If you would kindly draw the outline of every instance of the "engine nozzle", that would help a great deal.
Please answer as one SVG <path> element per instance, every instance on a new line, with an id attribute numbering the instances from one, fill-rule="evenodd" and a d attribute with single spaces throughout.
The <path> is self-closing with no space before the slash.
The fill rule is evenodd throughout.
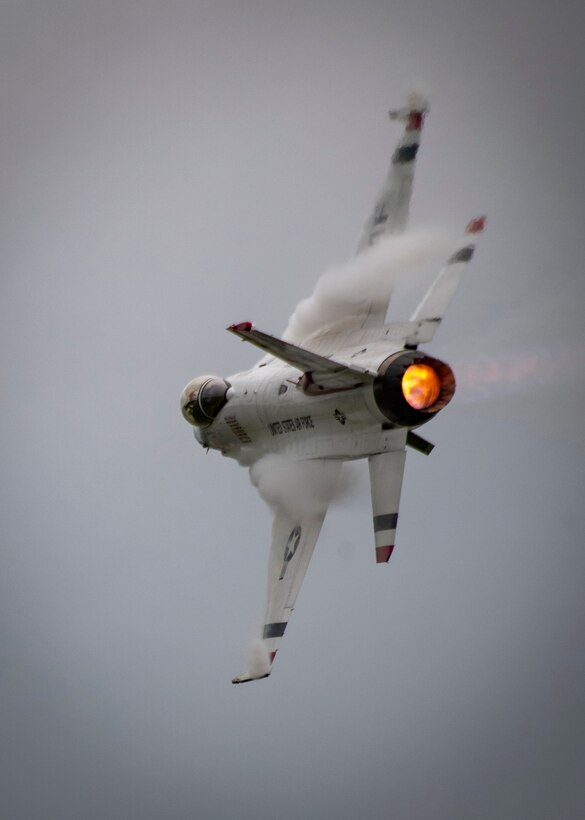
<path id="1" fill-rule="evenodd" d="M 374 395 L 378 408 L 386 418 L 396 426 L 409 427 L 419 426 L 429 420 L 450 401 L 455 392 L 455 378 L 452 370 L 447 364 L 416 350 L 403 350 L 387 358 L 380 366 L 374 384 Z"/>

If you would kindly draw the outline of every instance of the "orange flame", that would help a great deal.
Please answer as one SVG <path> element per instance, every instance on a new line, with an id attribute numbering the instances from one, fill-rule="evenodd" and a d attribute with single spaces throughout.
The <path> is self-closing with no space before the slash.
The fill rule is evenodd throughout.
<path id="1" fill-rule="evenodd" d="M 422 410 L 429 408 L 436 402 L 439 396 L 441 385 L 439 377 L 433 368 L 428 365 L 422 364 L 412 364 L 406 370 L 402 379 L 402 391 L 405 398 L 409 405 L 415 409 Z"/>

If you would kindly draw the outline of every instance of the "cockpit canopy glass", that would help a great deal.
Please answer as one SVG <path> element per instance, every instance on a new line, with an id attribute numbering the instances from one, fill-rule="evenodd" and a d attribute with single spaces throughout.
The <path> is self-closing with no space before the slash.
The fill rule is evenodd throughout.
<path id="1" fill-rule="evenodd" d="M 191 424 L 197 426 L 209 425 L 217 416 L 227 402 L 227 392 L 230 386 L 228 382 L 218 377 L 210 376 L 201 376 L 191 381 L 185 388 L 181 396 L 181 409 L 184 417 Z"/>

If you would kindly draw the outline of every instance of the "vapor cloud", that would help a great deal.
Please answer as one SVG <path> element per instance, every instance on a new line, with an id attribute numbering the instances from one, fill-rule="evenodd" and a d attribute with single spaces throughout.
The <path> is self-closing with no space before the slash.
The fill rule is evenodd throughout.
<path id="1" fill-rule="evenodd" d="M 324 273 L 318 281 L 312 295 L 300 302 L 291 316 L 283 338 L 300 344 L 316 331 L 324 327 L 359 314 L 371 304 L 379 310 L 384 310 L 398 280 L 435 257 L 440 260 L 452 251 L 455 239 L 444 232 L 425 230 L 385 238 L 344 265 L 331 268 Z"/>
<path id="2" fill-rule="evenodd" d="M 333 499 L 343 495 L 348 483 L 342 476 L 340 461 L 309 460 L 305 461 L 297 461 L 285 456 L 270 454 L 258 460 L 250 469 L 250 479 L 263 499 L 275 513 L 282 513 L 293 519 L 298 519 L 300 515 L 306 516 L 323 514 Z"/>

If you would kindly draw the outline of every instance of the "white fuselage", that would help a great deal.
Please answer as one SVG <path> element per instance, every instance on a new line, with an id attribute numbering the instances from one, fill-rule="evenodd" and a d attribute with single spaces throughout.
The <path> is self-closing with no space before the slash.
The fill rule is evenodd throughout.
<path id="1" fill-rule="evenodd" d="M 202 445 L 215 449 L 245 465 L 249 465 L 267 453 L 285 453 L 293 458 L 321 458 L 354 459 L 391 450 L 397 432 L 377 407 L 371 383 L 314 396 L 306 394 L 298 385 L 300 374 L 298 370 L 277 359 L 272 359 L 248 371 L 236 374 L 228 379 L 231 386 L 228 402 L 211 424 L 196 430 L 196 436 Z"/>

